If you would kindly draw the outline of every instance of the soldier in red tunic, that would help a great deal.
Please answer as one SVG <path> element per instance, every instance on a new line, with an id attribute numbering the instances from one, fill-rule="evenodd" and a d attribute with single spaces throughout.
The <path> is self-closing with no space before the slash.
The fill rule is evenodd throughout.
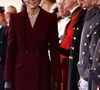
<path id="1" fill-rule="evenodd" d="M 71 14 L 70 15 L 71 20 L 70 21 L 68 25 L 66 25 L 66 27 L 64 35 L 62 41 L 60 45 L 61 49 L 60 48 L 61 53 L 60 58 L 61 56 L 62 64 L 62 76 L 63 90 L 78 90 L 77 84 L 78 78 L 79 74 L 78 76 L 77 64 L 77 60 L 76 56 L 78 56 L 78 47 L 76 51 L 76 48 L 79 44 L 79 40 L 81 32 L 81 27 L 83 24 L 82 25 L 83 21 L 82 16 L 82 13 L 84 18 L 83 10 L 82 7 L 78 4 L 77 0 L 65 0 L 64 3 L 69 11 L 70 11 Z M 74 29 L 74 27 L 77 23 L 77 25 Z M 74 52 L 74 47 L 72 46 L 75 46 L 75 50 Z M 68 80 L 69 82 L 69 87 L 68 84 Z M 73 70 L 75 70 L 75 74 L 74 72 Z M 73 75 L 76 74 L 76 76 Z M 77 28 L 78 30 L 75 29 Z M 77 52 L 76 54 L 74 53 Z M 70 60 L 72 61 L 69 61 Z"/>
<path id="2" fill-rule="evenodd" d="M 73 35 L 74 30 L 73 29 L 74 26 L 77 20 L 81 9 L 78 4 L 77 1 L 71 0 L 64 0 L 64 2 L 63 2 L 66 6 L 66 8 L 70 11 L 71 15 L 70 13 L 71 19 L 71 20 L 68 25 L 66 25 L 64 36 L 60 45 L 61 49 L 61 55 L 60 55 L 62 62 L 61 60 L 62 64 L 62 78 L 63 90 L 68 90 L 68 64 L 69 60 L 70 48 Z"/>

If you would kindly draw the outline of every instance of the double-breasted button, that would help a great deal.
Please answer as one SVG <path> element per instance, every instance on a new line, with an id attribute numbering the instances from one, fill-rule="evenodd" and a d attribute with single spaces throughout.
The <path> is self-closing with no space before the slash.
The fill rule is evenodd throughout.
<path id="1" fill-rule="evenodd" d="M 80 61 L 77 63 L 80 64 Z"/>
<path id="2" fill-rule="evenodd" d="M 37 51 L 33 52 L 36 54 L 39 54 L 39 52 Z"/>
<path id="3" fill-rule="evenodd" d="M 92 46 L 89 46 L 89 50 L 91 47 Z"/>
<path id="4" fill-rule="evenodd" d="M 82 64 L 84 64 L 84 61 L 81 61 Z"/>
<path id="5" fill-rule="evenodd" d="M 94 34 L 97 34 L 97 32 L 94 32 Z"/>
<path id="6" fill-rule="evenodd" d="M 86 35 L 87 39 L 90 35 L 88 34 Z"/>
<path id="7" fill-rule="evenodd" d="M 78 26 L 76 29 L 77 30 L 79 30 Z"/>
<path id="8" fill-rule="evenodd" d="M 90 60 L 92 60 L 92 57 L 90 57 Z"/>
<path id="9" fill-rule="evenodd" d="M 84 46 L 87 46 L 87 43 L 84 43 Z"/>
<path id="10" fill-rule="evenodd" d="M 94 42 L 93 46 L 95 47 L 96 45 Z"/>
<path id="11" fill-rule="evenodd" d="M 96 71 L 96 68 L 93 68 L 94 71 Z"/>
<path id="12" fill-rule="evenodd" d="M 100 78 L 100 75 L 98 75 L 98 78 Z"/>
<path id="13" fill-rule="evenodd" d="M 90 29 L 92 29 L 92 25 L 90 25 Z"/>
<path id="14" fill-rule="evenodd" d="M 100 24 L 98 23 L 97 21 L 96 25 Z"/>
<path id="15" fill-rule="evenodd" d="M 76 37 L 73 37 L 74 40 L 76 40 Z"/>
<path id="16" fill-rule="evenodd" d="M 96 58 L 97 63 L 99 60 L 99 58 Z"/>
<path id="17" fill-rule="evenodd" d="M 27 56 L 30 52 L 29 51 L 25 51 L 25 53 Z"/>
<path id="18" fill-rule="evenodd" d="M 73 59 L 73 57 L 71 56 L 69 56 L 69 59 Z"/>
<path id="19" fill-rule="evenodd" d="M 76 48 L 72 47 L 70 48 L 73 50 Z"/>
<path id="20" fill-rule="evenodd" d="M 85 52 L 82 52 L 82 55 L 85 55 Z"/>

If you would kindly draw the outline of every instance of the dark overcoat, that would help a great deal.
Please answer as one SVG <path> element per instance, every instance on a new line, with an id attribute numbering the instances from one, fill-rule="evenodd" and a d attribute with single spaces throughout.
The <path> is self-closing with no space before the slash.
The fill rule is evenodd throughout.
<path id="1" fill-rule="evenodd" d="M 69 60 L 69 71 L 68 75 L 69 73 L 68 78 L 69 76 L 68 81 L 68 90 L 78 90 L 78 85 L 77 84 L 79 79 L 79 75 L 77 67 L 77 63 L 79 58 L 78 59 L 79 55 L 79 47 L 81 34 L 84 22 L 84 18 L 86 13 L 86 10 L 82 9 L 80 12 L 78 20 L 77 19 L 76 23 L 73 28 L 74 28 L 73 38 L 72 41 L 70 53 Z"/>
<path id="2" fill-rule="evenodd" d="M 4 72 L 4 68 L 6 57 L 6 52 L 7 40 L 6 41 L 7 37 L 7 32 L 6 34 L 7 30 L 7 26 L 5 25 L 3 26 L 1 26 L 0 29 L 0 90 L 4 90 L 2 89 L 3 87 L 3 80 Z"/>
<path id="3" fill-rule="evenodd" d="M 5 25 L 6 26 L 2 26 L 0 29 L 0 65 L 3 64 L 4 66 L 5 62 L 6 52 L 7 40 L 6 41 L 7 37 L 7 26 Z"/>
<path id="4" fill-rule="evenodd" d="M 100 46 L 98 46 L 100 41 L 99 42 L 100 36 L 100 10 L 96 7 L 93 8 L 87 12 L 85 20 L 85 24 L 84 25 L 82 34 L 81 38 L 80 49 L 80 53 L 78 65 L 78 69 L 81 77 L 89 82 L 89 87 L 90 85 L 89 90 L 90 90 L 91 86 L 92 87 L 92 82 L 93 80 L 93 84 L 97 85 L 97 83 L 100 83 L 100 65 L 99 67 L 100 57 L 99 59 L 100 52 L 98 51 L 100 49 Z M 94 89 L 93 87 L 92 90 L 96 90 L 96 86 Z M 98 48 L 98 50 L 96 49 Z"/>
<path id="5" fill-rule="evenodd" d="M 32 28 L 26 11 L 24 11 L 15 15 L 13 15 L 11 19 L 9 28 L 8 33 L 8 40 L 7 55 L 5 67 L 5 74 L 4 79 L 7 81 L 11 81 L 15 90 L 51 90 L 51 77 L 53 82 L 58 82 L 60 81 L 60 62 L 58 50 L 59 48 L 58 40 L 57 25 L 57 20 L 56 15 L 52 14 L 50 14 L 46 12 L 40 8 L 40 11 L 36 21 L 34 27 Z M 49 60 L 48 53 L 48 46 L 50 49 L 51 61 Z M 55 86 L 57 86 L 57 83 L 56 84 Z"/>

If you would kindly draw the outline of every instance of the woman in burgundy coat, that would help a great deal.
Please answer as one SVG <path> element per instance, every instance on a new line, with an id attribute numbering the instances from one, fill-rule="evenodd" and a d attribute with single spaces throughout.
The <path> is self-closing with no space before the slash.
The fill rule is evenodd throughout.
<path id="1" fill-rule="evenodd" d="M 5 83 L 5 90 L 48 90 L 60 90 L 60 63 L 58 50 L 59 48 L 58 40 L 57 25 L 57 20 L 56 15 L 47 13 L 38 6 L 40 1 L 41 0 L 23 0 L 26 6 L 26 9 L 22 11 L 22 12 L 12 16 L 10 22 L 8 33 L 8 40 L 7 55 L 5 69 L 4 77 Z M 50 49 L 51 61 L 49 60 L 48 53 L 48 46 Z"/>

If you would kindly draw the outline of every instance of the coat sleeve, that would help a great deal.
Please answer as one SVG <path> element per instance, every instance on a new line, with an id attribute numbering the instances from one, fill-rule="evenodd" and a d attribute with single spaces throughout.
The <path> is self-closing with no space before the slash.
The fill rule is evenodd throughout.
<path id="1" fill-rule="evenodd" d="M 57 19 L 56 15 L 54 15 L 51 22 L 50 33 L 50 51 L 51 61 L 51 65 L 53 80 L 53 82 L 57 82 L 56 81 L 60 84 L 61 74 L 60 59 L 59 48 L 59 41 L 58 36 L 57 23 Z M 59 84 L 59 86 L 60 86 L 60 85 Z"/>
<path id="2" fill-rule="evenodd" d="M 90 47 L 90 54 L 92 58 L 92 68 L 91 69 L 93 73 L 93 79 L 95 82 L 96 83 L 100 83 L 100 22 L 96 27 L 91 36 Z"/>
<path id="3" fill-rule="evenodd" d="M 14 64 L 15 60 L 16 52 L 17 49 L 16 48 L 17 43 L 16 42 L 16 37 L 14 28 L 15 24 L 15 20 L 14 16 L 11 16 L 11 20 L 10 20 L 8 33 L 7 44 L 6 56 L 6 60 L 4 74 L 4 80 L 7 81 L 12 81 L 13 77 Z"/>
<path id="4" fill-rule="evenodd" d="M 92 67 L 93 73 L 93 78 L 96 83 L 96 84 L 100 84 L 100 37 L 96 46 L 94 54 Z"/>

